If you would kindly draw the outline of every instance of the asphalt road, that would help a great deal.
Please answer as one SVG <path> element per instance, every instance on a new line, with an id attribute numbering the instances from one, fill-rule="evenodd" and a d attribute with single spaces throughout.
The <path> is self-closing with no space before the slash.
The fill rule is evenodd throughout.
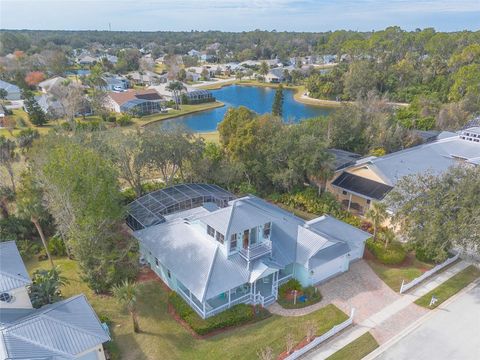
<path id="1" fill-rule="evenodd" d="M 480 284 L 479 284 L 453 301 L 444 308 L 439 310 L 431 317 L 380 355 L 374 359 L 378 360 L 408 360 L 412 359 L 419 360 L 480 360 Z"/>

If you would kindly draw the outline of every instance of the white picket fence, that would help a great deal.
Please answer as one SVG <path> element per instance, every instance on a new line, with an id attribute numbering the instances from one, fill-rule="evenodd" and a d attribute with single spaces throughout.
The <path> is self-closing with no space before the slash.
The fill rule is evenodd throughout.
<path id="1" fill-rule="evenodd" d="M 327 332 L 320 336 L 316 338 L 302 348 L 295 351 L 287 357 L 286 356 L 285 360 L 293 360 L 297 359 L 323 342 L 327 340 L 352 324 L 355 311 L 353 307 L 349 318 L 345 321 L 335 326 Z"/>
<path id="2" fill-rule="evenodd" d="M 442 263 L 437 265 L 433 268 L 427 271 L 420 276 L 411 281 L 412 282 L 406 283 L 403 279 L 400 291 L 401 294 L 405 292 L 418 284 L 430 276 L 434 274 L 445 267 L 456 261 L 459 257 L 459 253 L 458 253 L 453 257 L 449 258 L 445 261 Z"/>

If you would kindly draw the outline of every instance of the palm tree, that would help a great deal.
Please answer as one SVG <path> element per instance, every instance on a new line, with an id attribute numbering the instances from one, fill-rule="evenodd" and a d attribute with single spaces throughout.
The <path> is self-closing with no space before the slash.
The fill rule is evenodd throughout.
<path id="1" fill-rule="evenodd" d="M 48 249 L 48 245 L 41 225 L 41 221 L 48 218 L 48 213 L 43 204 L 43 192 L 41 188 L 31 172 L 26 172 L 22 174 L 20 190 L 17 195 L 17 210 L 21 216 L 31 221 L 35 226 L 40 237 L 47 256 L 53 269 L 54 265 L 52 258 Z"/>
<path id="2" fill-rule="evenodd" d="M 389 244 L 393 242 L 394 241 L 396 237 L 394 232 L 390 229 L 387 229 L 386 231 L 382 233 L 382 237 L 384 241 L 385 245 L 385 249 L 387 249 Z"/>
<path id="3" fill-rule="evenodd" d="M 260 65 L 259 72 L 261 74 L 263 78 L 267 75 L 269 71 L 269 67 L 267 63 L 264 61 L 262 61 Z"/>
<path id="4" fill-rule="evenodd" d="M 377 238 L 377 233 L 378 229 L 383 223 L 387 218 L 388 216 L 386 204 L 379 202 L 374 202 L 368 211 L 367 210 L 366 217 L 372 222 L 374 229 L 374 231 L 373 238 L 375 242 Z"/>
<path id="5" fill-rule="evenodd" d="M 126 280 L 120 285 L 118 285 L 113 288 L 113 294 L 122 305 L 125 306 L 130 313 L 132 318 L 133 328 L 135 333 L 140 333 L 140 328 L 138 322 L 138 317 L 136 307 L 137 303 L 138 287 L 137 283 Z"/>
<path id="6" fill-rule="evenodd" d="M 185 86 L 180 82 L 176 81 L 172 81 L 166 86 L 166 90 L 170 91 L 171 92 L 174 99 L 176 105 L 176 109 L 178 110 L 180 109 L 179 102 L 180 101 L 179 96 L 180 92 L 186 90 Z"/>

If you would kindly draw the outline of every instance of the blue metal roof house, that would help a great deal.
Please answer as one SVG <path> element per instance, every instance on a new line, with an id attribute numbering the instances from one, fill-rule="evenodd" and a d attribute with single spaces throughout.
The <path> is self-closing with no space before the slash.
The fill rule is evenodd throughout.
<path id="1" fill-rule="evenodd" d="M 20 100 L 21 98 L 21 91 L 19 87 L 15 85 L 2 80 L 0 80 L 0 89 L 4 89 L 7 93 L 6 99 L 9 100 Z"/>
<path id="2" fill-rule="evenodd" d="M 107 332 L 83 294 L 36 309 L 32 308 L 26 288 L 31 282 L 14 241 L 0 242 L 0 359 L 11 360 L 67 360 L 71 359 L 84 360 L 106 360 L 102 344 L 110 340 L 110 336 Z M 23 295 L 27 296 L 28 304 L 24 300 Z"/>
<path id="3" fill-rule="evenodd" d="M 237 198 L 232 194 L 216 185 L 202 184 L 181 184 L 144 195 L 130 204 L 127 221 L 140 245 L 141 261 L 146 264 L 173 290 L 183 297 L 201 317 L 207 318 L 239 303 L 258 304 L 266 307 L 278 298 L 278 287 L 292 277 L 298 279 L 304 286 L 316 284 L 348 270 L 350 262 L 362 258 L 365 241 L 372 235 L 329 216 L 323 216 L 307 222 L 284 210 L 253 195 Z"/>

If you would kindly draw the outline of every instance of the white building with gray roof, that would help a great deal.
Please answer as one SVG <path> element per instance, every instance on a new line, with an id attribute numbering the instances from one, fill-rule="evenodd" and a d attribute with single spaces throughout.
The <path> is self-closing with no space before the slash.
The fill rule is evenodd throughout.
<path id="1" fill-rule="evenodd" d="M 0 242 L 0 310 L 11 308 L 32 308 L 27 288 L 32 282 L 29 276 L 19 252 L 14 241 L 7 241 L 3 242 Z"/>
<path id="2" fill-rule="evenodd" d="M 0 360 L 7 360 L 102 360 L 106 359 L 102 344 L 110 340 L 108 328 L 100 322 L 96 314 L 83 294 L 36 309 L 32 308 L 27 288 L 32 282 L 30 278 L 14 241 L 0 242 Z"/>
<path id="3" fill-rule="evenodd" d="M 316 284 L 348 270 L 350 262 L 362 258 L 365 241 L 372 235 L 329 216 L 323 216 L 307 222 L 276 206 L 252 195 L 236 199 L 232 194 L 217 186 L 204 184 L 182 184 L 154 192 L 141 197 L 130 204 L 127 221 L 140 245 L 141 261 L 148 265 L 172 289 L 182 296 L 198 314 L 204 318 L 211 316 L 239 303 L 268 305 L 278 299 L 278 286 L 291 278 L 296 278 L 305 286 Z"/>

